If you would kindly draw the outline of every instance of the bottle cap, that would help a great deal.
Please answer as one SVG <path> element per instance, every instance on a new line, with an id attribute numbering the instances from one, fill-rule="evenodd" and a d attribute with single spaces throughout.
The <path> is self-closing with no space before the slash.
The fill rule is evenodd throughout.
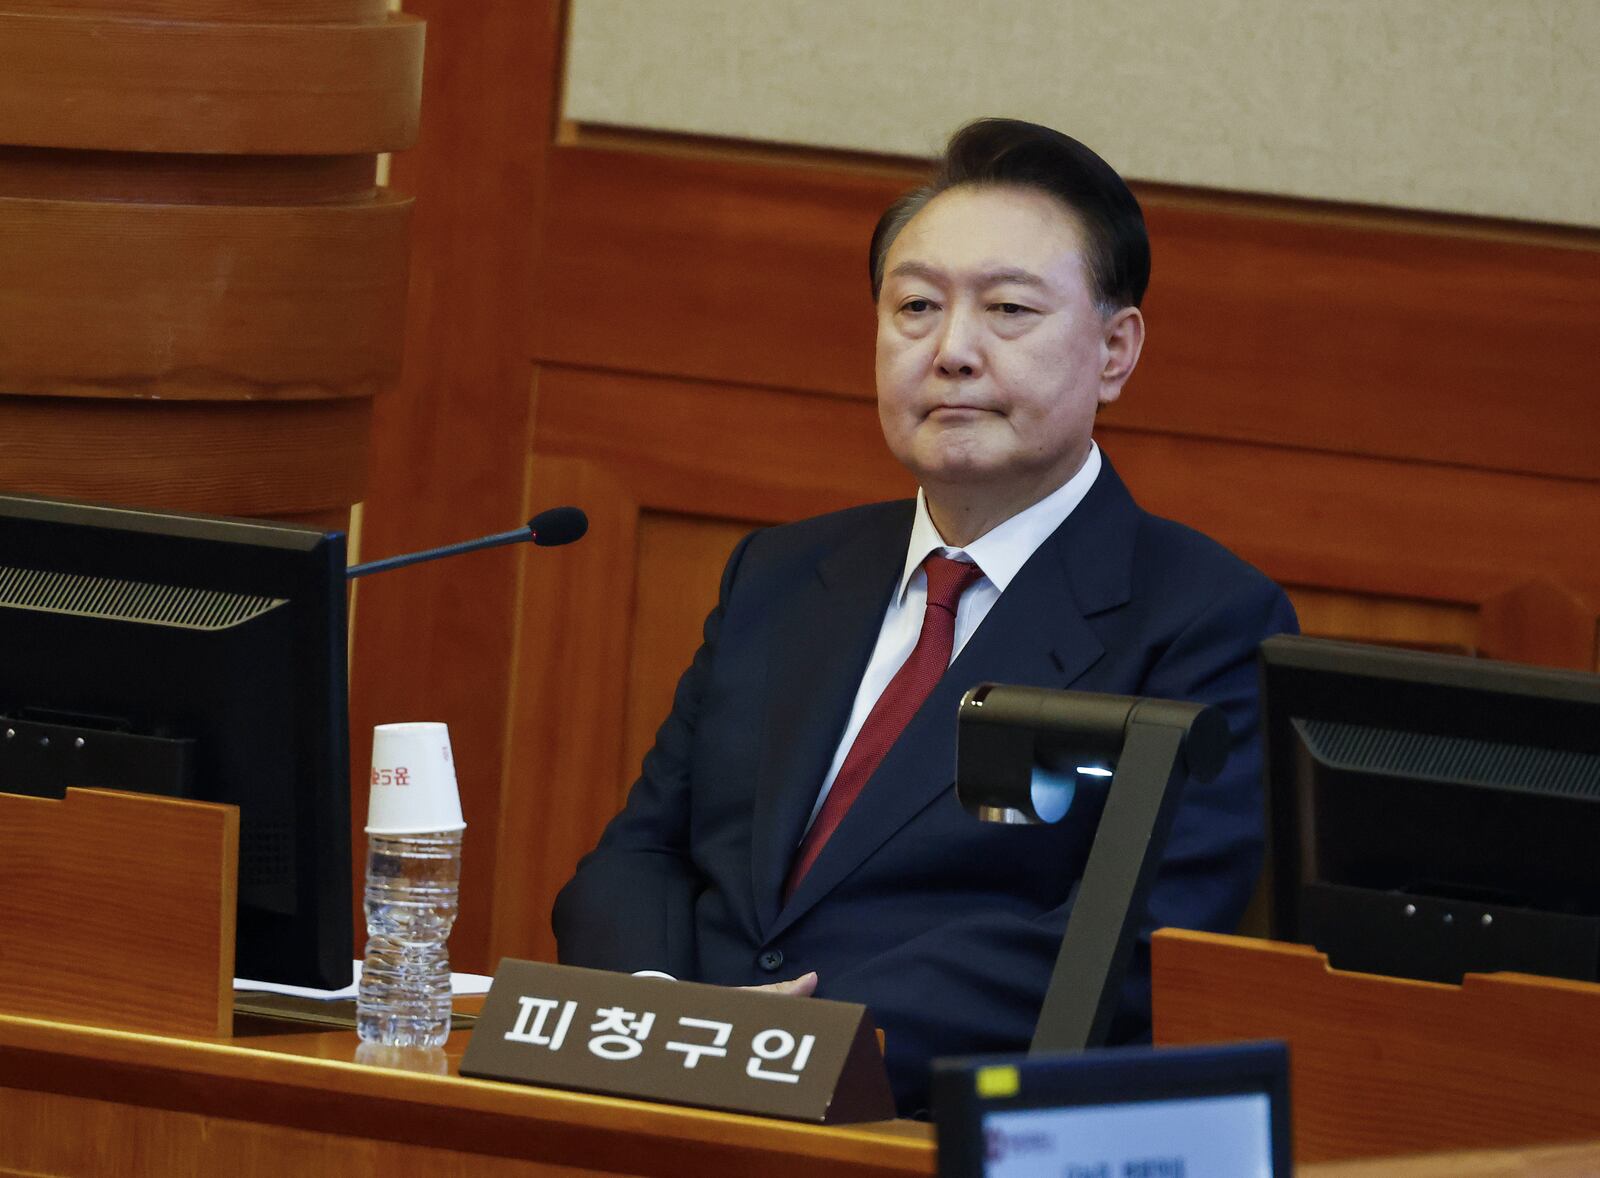
<path id="1" fill-rule="evenodd" d="M 455 831 L 465 829 L 447 726 L 436 721 L 377 725 L 374 730 L 370 801 L 366 834 L 392 835 Z"/>

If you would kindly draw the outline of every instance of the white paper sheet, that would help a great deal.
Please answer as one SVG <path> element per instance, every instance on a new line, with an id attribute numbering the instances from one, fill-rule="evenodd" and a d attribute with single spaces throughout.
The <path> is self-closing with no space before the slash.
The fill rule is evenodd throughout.
<path id="1" fill-rule="evenodd" d="M 333 990 L 326 990 L 238 978 L 233 981 L 233 990 L 270 993 L 324 1000 L 350 999 L 357 996 L 362 964 L 359 959 L 352 962 L 352 982 L 347 986 Z M 493 980 L 491 976 L 463 973 L 451 973 L 452 994 L 457 996 L 487 993 Z"/>

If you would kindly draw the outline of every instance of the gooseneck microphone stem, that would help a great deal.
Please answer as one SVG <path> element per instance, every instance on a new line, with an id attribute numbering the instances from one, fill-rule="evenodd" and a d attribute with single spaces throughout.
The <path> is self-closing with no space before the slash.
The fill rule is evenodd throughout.
<path id="1" fill-rule="evenodd" d="M 488 548 L 528 541 L 534 539 L 534 534 L 527 525 L 509 531 L 414 553 L 400 555 L 347 567 L 347 579 L 353 579 L 372 573 L 381 572 L 431 560 Z"/>
<path id="2" fill-rule="evenodd" d="M 562 546 L 581 538 L 587 532 L 588 522 L 584 513 L 576 507 L 563 506 L 544 510 L 520 527 L 509 531 L 413 553 L 396 556 L 347 567 L 347 580 L 423 562 L 488 548 L 530 541 L 541 547 Z"/>

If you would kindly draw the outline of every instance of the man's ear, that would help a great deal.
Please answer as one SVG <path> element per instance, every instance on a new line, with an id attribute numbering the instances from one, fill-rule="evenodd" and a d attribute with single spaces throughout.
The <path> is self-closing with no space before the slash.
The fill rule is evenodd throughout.
<path id="1" fill-rule="evenodd" d="M 1130 306 L 1119 309 L 1105 319 L 1103 342 L 1104 363 L 1101 374 L 1099 400 L 1102 405 L 1115 401 L 1136 366 L 1142 351 L 1145 329 L 1142 313 L 1137 307 Z"/>

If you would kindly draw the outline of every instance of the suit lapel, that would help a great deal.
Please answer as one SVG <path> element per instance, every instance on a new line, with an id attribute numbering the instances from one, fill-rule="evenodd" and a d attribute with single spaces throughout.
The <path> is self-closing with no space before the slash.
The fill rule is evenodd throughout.
<path id="1" fill-rule="evenodd" d="M 762 920 L 766 937 L 777 936 L 867 859 L 878 847 L 953 784 L 956 742 L 956 712 L 961 696 L 975 684 L 988 681 L 1056 688 L 1070 687 L 1104 652 L 1086 618 L 1129 600 L 1131 557 L 1139 512 L 1107 461 L 1089 495 L 1018 573 L 879 766 L 775 922 Z M 814 800 L 816 783 L 805 801 L 801 821 Z"/>
<path id="2" fill-rule="evenodd" d="M 760 763 L 755 789 L 752 825 L 752 882 L 758 928 L 766 930 L 777 916 L 784 881 L 822 782 L 827 772 L 882 625 L 885 609 L 903 566 L 914 508 L 908 503 L 903 511 L 886 513 L 825 558 L 773 616 Z"/>

